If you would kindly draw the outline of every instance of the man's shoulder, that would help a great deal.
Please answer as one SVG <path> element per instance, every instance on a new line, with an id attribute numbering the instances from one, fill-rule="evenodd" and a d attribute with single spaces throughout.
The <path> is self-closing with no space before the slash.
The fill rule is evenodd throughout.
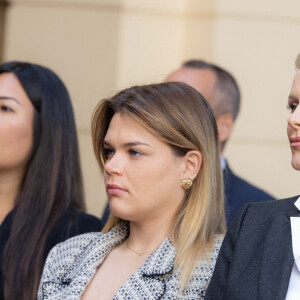
<path id="1" fill-rule="evenodd" d="M 243 198 L 246 202 L 257 202 L 270 200 L 274 199 L 274 197 L 266 192 L 262 189 L 257 187 L 249 182 L 233 173 L 229 167 L 225 168 L 224 173 L 225 193 L 231 195 L 232 197 L 237 196 L 240 202 Z M 249 198 L 249 201 L 245 200 Z M 243 197 L 240 196 L 242 195 Z"/>

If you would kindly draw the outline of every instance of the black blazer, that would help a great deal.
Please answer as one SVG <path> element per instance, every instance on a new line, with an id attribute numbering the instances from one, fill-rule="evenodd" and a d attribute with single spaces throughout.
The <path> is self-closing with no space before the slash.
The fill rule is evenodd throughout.
<path id="1" fill-rule="evenodd" d="M 259 202 L 271 200 L 275 198 L 264 191 L 258 188 L 234 174 L 226 162 L 226 166 L 223 172 L 224 184 L 225 202 L 225 206 L 227 226 L 231 224 L 235 216 L 240 209 L 246 204 L 250 202 Z"/>
<path id="2" fill-rule="evenodd" d="M 286 296 L 294 260 L 292 245 L 290 218 L 292 216 L 300 217 L 300 212 L 294 204 L 298 196 L 288 199 L 271 201 L 260 203 L 252 203 L 245 206 L 233 222 L 226 235 L 223 242 L 212 278 L 206 294 L 205 300 L 284 300 Z"/>
<path id="3" fill-rule="evenodd" d="M 69 209 L 57 223 L 53 230 L 49 236 L 46 242 L 46 248 L 44 253 L 44 257 L 45 261 L 50 250 L 57 244 L 64 241 L 69 238 L 83 233 L 93 232 L 97 231 L 101 231 L 102 227 L 102 222 L 97 218 L 91 215 L 78 211 L 74 209 Z M 3 252 L 9 237 L 10 232 L 13 219 L 13 210 L 7 216 L 3 222 L 0 227 L 0 300 L 4 299 L 3 290 L 3 276 L 2 272 L 3 268 Z"/>

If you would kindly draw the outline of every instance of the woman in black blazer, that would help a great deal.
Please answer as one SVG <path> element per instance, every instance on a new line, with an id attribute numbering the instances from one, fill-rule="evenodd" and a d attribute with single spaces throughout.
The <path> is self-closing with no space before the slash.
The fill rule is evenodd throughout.
<path id="1" fill-rule="evenodd" d="M 236 218 L 226 235 L 221 248 L 214 273 L 206 294 L 206 300 L 278 300 L 296 300 L 300 299 L 300 216 L 300 196 L 287 199 L 260 203 L 247 204 Z M 300 170 L 300 69 L 300 54 L 295 61 L 297 70 L 288 101 L 288 106 L 291 112 L 288 122 L 287 132 L 292 153 L 292 165 L 296 170 Z"/>
<path id="2" fill-rule="evenodd" d="M 52 247 L 70 237 L 81 233 L 101 230 L 101 221 L 94 217 L 83 213 L 84 207 L 83 190 L 77 138 L 73 113 L 69 95 L 62 81 L 49 69 L 33 64 L 17 62 L 10 62 L 0 65 L 0 225 L 0 299 L 19 300 L 24 299 L 28 300 L 35 299 L 44 262 L 48 253 Z"/>

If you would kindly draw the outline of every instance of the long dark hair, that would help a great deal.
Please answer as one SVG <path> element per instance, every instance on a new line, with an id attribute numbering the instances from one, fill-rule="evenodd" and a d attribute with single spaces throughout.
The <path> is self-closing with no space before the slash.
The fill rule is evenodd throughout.
<path id="1" fill-rule="evenodd" d="M 45 258 L 45 250 L 48 237 L 57 222 L 70 206 L 84 211 L 83 187 L 76 130 L 71 102 L 67 89 L 57 75 L 47 68 L 35 64 L 20 62 L 9 62 L 0 65 L 0 73 L 13 73 L 18 79 L 34 107 L 34 139 L 31 155 L 19 190 L 16 199 L 10 236 L 4 251 L 3 262 L 3 271 L 5 299 L 24 299 L 28 300 L 35 299 Z"/>

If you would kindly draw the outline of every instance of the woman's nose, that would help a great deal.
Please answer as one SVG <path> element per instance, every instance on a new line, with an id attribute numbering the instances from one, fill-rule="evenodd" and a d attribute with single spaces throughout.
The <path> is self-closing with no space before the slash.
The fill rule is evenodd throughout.
<path id="1" fill-rule="evenodd" d="M 112 157 L 108 158 L 108 159 L 105 164 L 104 169 L 106 173 L 110 175 L 111 174 L 122 174 L 122 166 L 121 161 L 122 161 L 121 157 L 117 154 L 114 154 Z"/>
<path id="2" fill-rule="evenodd" d="M 300 107 L 299 104 L 293 113 L 292 113 L 288 119 L 288 122 L 289 126 L 290 126 L 296 129 L 299 128 L 300 128 Z"/>

